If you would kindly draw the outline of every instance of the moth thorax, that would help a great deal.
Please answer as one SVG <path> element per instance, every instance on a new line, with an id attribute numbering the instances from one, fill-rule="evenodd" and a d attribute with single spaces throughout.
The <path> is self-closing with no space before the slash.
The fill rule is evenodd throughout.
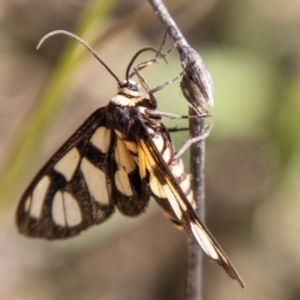
<path id="1" fill-rule="evenodd" d="M 141 98 L 139 97 L 132 97 L 127 95 L 129 94 L 116 94 L 111 100 L 112 103 L 119 106 L 126 107 L 131 107 L 136 106 L 140 101 L 141 103 Z"/>
<path id="2" fill-rule="evenodd" d="M 112 103 L 123 107 L 130 107 L 135 106 L 142 101 L 141 93 L 140 92 L 139 85 L 130 79 L 129 82 L 125 81 L 122 82 L 122 84 L 118 85 L 117 89 L 117 93 L 111 100 Z"/>

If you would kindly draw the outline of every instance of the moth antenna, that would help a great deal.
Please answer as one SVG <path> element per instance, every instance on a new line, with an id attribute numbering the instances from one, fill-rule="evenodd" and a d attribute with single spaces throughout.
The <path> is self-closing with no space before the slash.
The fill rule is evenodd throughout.
<path id="1" fill-rule="evenodd" d="M 157 55 L 162 56 L 161 52 L 155 48 L 150 46 L 141 49 L 135 53 L 135 54 L 132 58 L 128 65 L 127 70 L 126 68 L 126 73 L 125 77 L 127 82 L 129 81 L 130 75 L 130 70 L 133 64 L 139 55 L 144 52 L 148 51 L 152 51 L 156 53 Z M 165 57 L 162 58 L 166 61 L 167 64 L 167 61 Z"/>
<path id="2" fill-rule="evenodd" d="M 119 86 L 125 85 L 124 84 L 115 74 L 108 66 L 92 48 L 91 46 L 90 46 L 83 40 L 74 34 L 70 32 L 63 30 L 54 30 L 56 31 L 52 31 L 42 37 L 37 46 L 36 49 L 39 49 L 46 40 L 51 37 L 55 35 L 60 35 L 60 34 L 69 36 L 77 41 L 81 44 L 95 57 L 106 69 L 116 80 Z"/>

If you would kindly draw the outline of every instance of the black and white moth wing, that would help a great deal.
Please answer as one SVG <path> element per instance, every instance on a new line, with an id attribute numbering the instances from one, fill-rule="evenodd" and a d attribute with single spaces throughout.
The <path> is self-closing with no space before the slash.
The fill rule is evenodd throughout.
<path id="1" fill-rule="evenodd" d="M 112 130 L 108 128 L 105 113 L 105 108 L 100 108 L 91 115 L 44 166 L 34 179 L 23 195 L 17 209 L 16 220 L 19 231 L 23 234 L 33 237 L 39 237 L 50 239 L 66 238 L 77 234 L 91 225 L 104 222 L 114 211 L 114 207 L 111 201 L 112 185 L 111 174 L 110 149 L 114 147 L 114 142 Z"/>
<path id="2" fill-rule="evenodd" d="M 238 281 L 242 287 L 246 286 L 240 276 L 222 249 L 204 224 L 199 218 L 174 177 L 158 150 L 155 144 L 150 137 L 146 128 L 143 128 L 141 136 L 145 137 L 140 139 L 139 148 L 139 156 L 140 168 L 146 168 L 149 173 L 149 184 L 152 194 L 159 204 L 173 219 L 178 220 L 191 239 L 198 243 L 206 254 L 213 260 L 223 267 L 227 274 L 232 278 Z M 144 164 L 140 164 L 142 160 Z M 141 173 L 145 172 L 143 169 Z"/>

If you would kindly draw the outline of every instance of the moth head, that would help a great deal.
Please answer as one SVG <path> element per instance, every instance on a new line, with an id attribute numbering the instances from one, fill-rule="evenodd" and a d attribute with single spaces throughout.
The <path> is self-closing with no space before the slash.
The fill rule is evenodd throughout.
<path id="1" fill-rule="evenodd" d="M 141 94 L 140 90 L 140 86 L 135 82 L 131 80 L 123 80 L 118 83 L 117 92 L 117 93 L 111 100 L 112 103 L 119 106 L 126 107 L 135 106 L 139 104 L 143 101 L 144 96 Z"/>
<path id="2" fill-rule="evenodd" d="M 129 97 L 140 97 L 141 93 L 140 92 L 140 86 L 135 81 L 128 79 L 130 80 L 125 80 L 121 81 L 118 85 L 117 93 L 125 95 Z"/>

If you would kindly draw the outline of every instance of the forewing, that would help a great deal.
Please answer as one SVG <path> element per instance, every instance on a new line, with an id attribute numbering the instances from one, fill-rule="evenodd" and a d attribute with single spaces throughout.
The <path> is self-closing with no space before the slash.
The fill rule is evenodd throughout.
<path id="1" fill-rule="evenodd" d="M 146 169 L 149 173 L 149 185 L 152 192 L 157 201 L 169 215 L 178 220 L 187 233 L 195 242 L 199 244 L 205 253 L 213 260 L 223 267 L 227 274 L 232 278 L 237 280 L 243 288 L 244 287 L 244 283 L 234 267 L 226 255 L 207 228 L 204 223 L 202 223 L 171 172 L 162 157 L 148 133 L 146 128 L 141 125 L 139 126 L 140 130 L 139 157 L 140 166 L 140 173 L 145 173 Z"/>
<path id="2" fill-rule="evenodd" d="M 16 220 L 19 231 L 24 234 L 33 237 L 40 237 L 48 239 L 55 239 L 66 238 L 77 234 L 91 225 L 103 222 L 113 213 L 114 207 L 111 201 L 112 177 L 113 170 L 109 167 L 109 153 L 114 146 L 113 132 L 108 128 L 105 113 L 105 108 L 100 108 L 91 115 L 44 166 L 27 189 L 22 197 L 17 209 Z"/>

